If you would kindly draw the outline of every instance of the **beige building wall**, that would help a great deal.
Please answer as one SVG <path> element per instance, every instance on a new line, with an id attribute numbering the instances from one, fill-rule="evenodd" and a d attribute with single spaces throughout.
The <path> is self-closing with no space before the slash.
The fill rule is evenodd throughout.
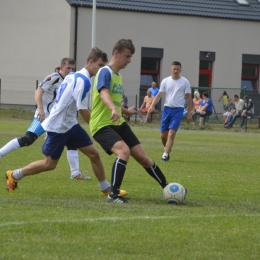
<path id="1" fill-rule="evenodd" d="M 30 0 L 9 0 L 7 1 L 0 1 L 0 33 L 1 37 L 0 44 L 0 74 L 2 89 L 1 94 L 1 102 L 15 104 L 35 104 L 34 99 L 34 92 L 36 88 L 36 80 L 41 81 L 44 77 L 53 72 L 55 67 L 60 65 L 61 58 L 71 56 L 69 45 L 70 38 L 71 6 L 64 0 L 46 0 L 42 1 Z"/>
<path id="2" fill-rule="evenodd" d="M 161 65 L 161 80 L 170 75 L 170 65 L 173 60 L 179 60 L 182 64 L 183 70 L 182 75 L 188 78 L 192 86 L 198 86 L 199 68 L 199 51 L 211 51 L 216 53 L 216 59 L 214 63 L 212 84 L 212 88 L 228 88 L 240 89 L 241 78 L 242 54 L 260 54 L 259 41 L 260 43 L 259 22 L 207 18 L 188 16 L 180 16 L 135 12 L 117 11 L 97 9 L 96 30 L 96 46 L 107 52 L 110 60 L 112 47 L 119 38 L 129 38 L 133 40 L 136 50 L 131 63 L 122 71 L 125 93 L 130 99 L 130 103 L 134 102 L 135 94 L 139 95 L 141 56 L 141 47 L 164 48 L 164 55 Z M 27 0 L 9 0 L 0 2 L 0 32 L 1 36 L 0 47 L 1 52 L 0 59 L 0 76 L 2 80 L 2 103 L 34 103 L 33 94 L 37 78 L 40 81 L 56 67 L 62 58 L 66 56 L 74 57 L 75 7 L 70 7 L 65 0 L 47 0 L 43 1 Z M 86 57 L 91 47 L 92 39 L 92 9 L 78 7 L 77 69 L 81 69 L 85 63 Z M 214 99 L 219 96 L 220 92 L 214 90 L 212 94 Z M 11 95 L 9 90 L 15 90 L 18 94 Z M 222 108 L 220 103 L 216 105 Z"/>

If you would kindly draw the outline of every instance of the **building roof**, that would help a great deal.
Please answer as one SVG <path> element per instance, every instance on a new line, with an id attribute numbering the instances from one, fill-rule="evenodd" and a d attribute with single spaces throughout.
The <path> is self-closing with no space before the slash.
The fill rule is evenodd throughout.
<path id="1" fill-rule="evenodd" d="M 96 0 L 96 8 L 130 11 L 144 12 L 165 14 L 182 15 L 195 16 L 217 18 L 233 19 L 253 21 L 260 21 L 260 0 L 245 0 L 241 1 L 249 4 L 239 4 L 239 0 Z M 66 0 L 72 6 L 86 7 L 91 8 L 92 6 L 93 0 Z"/>

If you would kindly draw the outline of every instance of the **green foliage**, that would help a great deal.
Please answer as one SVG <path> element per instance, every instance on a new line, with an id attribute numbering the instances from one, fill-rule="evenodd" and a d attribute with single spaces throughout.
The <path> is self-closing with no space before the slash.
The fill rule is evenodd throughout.
<path id="1" fill-rule="evenodd" d="M 260 249 L 259 241 L 260 237 L 260 192 L 258 186 L 260 182 L 260 164 L 259 133 L 230 131 L 222 128 L 217 130 L 212 126 L 202 131 L 198 128 L 192 130 L 183 124 L 177 134 L 170 161 L 164 164 L 160 160 L 163 150 L 160 139 L 159 124 L 150 124 L 143 127 L 132 127 L 150 157 L 155 161 L 165 174 L 169 182 L 179 182 L 189 189 L 185 205 L 175 206 L 166 204 L 162 197 L 162 191 L 158 184 L 131 158 L 128 163 L 122 189 L 127 189 L 132 204 L 123 205 L 106 204 L 106 198 L 100 195 L 98 185 L 87 158 L 80 154 L 81 171 L 88 169 L 88 175 L 92 176 L 92 181 L 79 181 L 69 180 L 70 172 L 65 150 L 56 170 L 25 178 L 18 184 L 19 188 L 13 193 L 8 193 L 5 189 L 4 172 L 19 168 L 33 161 L 44 159 L 40 149 L 45 139 L 41 137 L 30 147 L 20 149 L 0 159 L 2 175 L 0 179 L 0 259 L 125 259 L 129 260 L 158 259 L 168 260 L 173 259 L 259 259 Z M 27 121 L 0 120 L 0 148 L 13 138 L 23 135 L 29 125 Z M 97 143 L 109 180 L 114 157 L 106 155 Z"/>

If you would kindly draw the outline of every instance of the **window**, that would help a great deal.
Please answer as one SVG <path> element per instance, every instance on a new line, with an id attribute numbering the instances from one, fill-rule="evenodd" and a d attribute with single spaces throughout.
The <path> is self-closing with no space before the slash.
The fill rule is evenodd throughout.
<path id="1" fill-rule="evenodd" d="M 241 88 L 247 88 L 247 91 L 254 92 L 258 92 L 259 76 L 259 65 L 251 64 L 242 64 L 242 73 L 241 84 Z"/>
<path id="2" fill-rule="evenodd" d="M 199 81 L 198 86 L 201 87 L 211 87 L 212 79 L 212 62 L 210 61 L 205 61 L 201 60 L 200 63 L 199 77 Z"/>

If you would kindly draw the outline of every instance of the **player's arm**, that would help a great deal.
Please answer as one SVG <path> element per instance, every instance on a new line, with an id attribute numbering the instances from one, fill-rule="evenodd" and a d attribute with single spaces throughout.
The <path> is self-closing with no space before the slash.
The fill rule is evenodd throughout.
<path id="1" fill-rule="evenodd" d="M 155 105 L 158 103 L 162 96 L 162 93 L 164 92 L 158 92 L 156 96 L 155 96 L 151 105 L 148 111 L 148 113 L 151 113 L 154 108 L 155 110 Z"/>
<path id="2" fill-rule="evenodd" d="M 133 106 L 127 109 L 123 107 L 120 109 L 122 109 L 122 113 L 127 115 L 131 115 L 136 114 L 137 110 L 136 112 L 136 108 L 137 107 Z"/>
<path id="3" fill-rule="evenodd" d="M 90 114 L 89 110 L 85 109 L 80 109 L 79 112 L 82 117 L 86 123 L 87 122 L 89 125 L 90 118 Z"/>
<path id="4" fill-rule="evenodd" d="M 35 101 L 37 105 L 38 109 L 38 116 L 37 114 L 38 119 L 42 122 L 45 118 L 45 115 L 43 107 L 42 99 L 44 91 L 43 88 L 40 87 L 39 86 L 35 92 Z"/>
<path id="5" fill-rule="evenodd" d="M 111 122 L 116 122 L 118 124 L 120 120 L 121 116 L 117 108 L 113 102 L 110 96 L 109 91 L 107 88 L 103 87 L 100 91 L 100 97 L 103 102 L 112 112 L 110 119 L 113 121 Z"/>

